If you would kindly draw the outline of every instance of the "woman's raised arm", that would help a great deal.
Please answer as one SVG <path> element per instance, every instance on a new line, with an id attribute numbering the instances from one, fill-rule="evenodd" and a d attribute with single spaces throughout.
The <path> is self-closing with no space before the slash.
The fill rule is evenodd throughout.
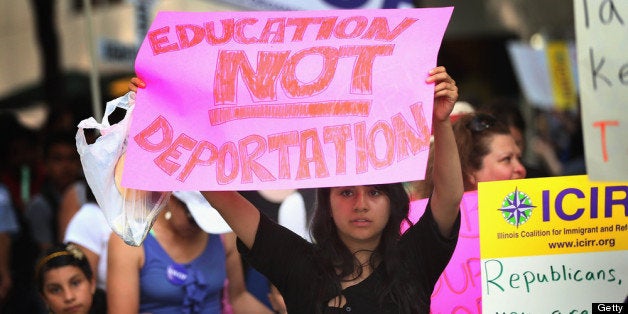
<path id="1" fill-rule="evenodd" d="M 107 303 L 108 313 L 116 314 L 123 313 L 138 313 L 140 305 L 140 269 L 143 262 L 143 248 L 130 246 L 124 243 L 122 239 L 114 233 L 111 233 L 108 244 L 107 283 Z"/>
<path id="2" fill-rule="evenodd" d="M 249 249 L 253 246 L 260 218 L 260 214 L 259 210 L 239 193 L 232 191 L 200 191 L 203 195 L 212 206 L 216 209 L 238 237 Z"/>
<path id="3" fill-rule="evenodd" d="M 426 82 L 435 84 L 433 114 L 434 154 L 433 177 L 434 187 L 431 199 L 432 212 L 442 235 L 447 237 L 451 235 L 453 226 L 459 212 L 460 202 L 464 191 L 461 167 L 455 139 L 449 116 L 458 97 L 458 90 L 454 80 L 450 77 L 445 68 L 441 66 L 431 70 Z"/>

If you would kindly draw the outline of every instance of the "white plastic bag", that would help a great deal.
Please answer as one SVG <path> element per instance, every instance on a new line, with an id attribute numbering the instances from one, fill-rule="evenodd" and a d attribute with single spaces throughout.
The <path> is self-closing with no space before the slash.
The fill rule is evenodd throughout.
<path id="1" fill-rule="evenodd" d="M 93 117 L 84 120 L 79 123 L 76 138 L 77 147 L 86 179 L 92 191 L 112 230 L 128 244 L 135 246 L 141 245 L 159 213 L 169 199 L 171 192 L 154 192 L 129 189 L 121 187 L 119 183 L 125 155 L 132 111 L 135 103 L 135 92 L 130 92 L 125 95 L 107 103 L 102 123 L 98 123 Z M 124 118 L 118 123 L 110 125 L 108 118 L 117 107 L 127 110 Z M 92 144 L 87 144 L 84 129 L 98 129 L 102 135 Z"/>

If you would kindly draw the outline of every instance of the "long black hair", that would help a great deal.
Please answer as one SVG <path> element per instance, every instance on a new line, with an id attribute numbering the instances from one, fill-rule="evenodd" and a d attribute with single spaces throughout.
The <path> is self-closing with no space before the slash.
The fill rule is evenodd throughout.
<path id="1" fill-rule="evenodd" d="M 386 226 L 384 227 L 379 245 L 373 253 L 369 262 L 370 269 L 375 269 L 381 261 L 383 268 L 383 281 L 377 292 L 381 304 L 390 300 L 400 308 L 402 313 L 413 313 L 418 311 L 418 292 L 413 289 L 404 278 L 407 270 L 403 264 L 397 244 L 401 236 L 400 226 L 403 221 L 411 224 L 408 218 L 409 206 L 409 195 L 401 183 L 373 185 L 376 189 L 382 192 L 390 199 L 390 216 Z M 337 228 L 333 220 L 331 212 L 330 195 L 331 188 L 319 188 L 317 192 L 316 205 L 310 232 L 316 247 L 322 274 L 320 285 L 333 291 L 321 291 L 319 298 L 319 303 L 329 301 L 324 299 L 330 296 L 337 296 L 341 294 L 341 283 L 345 277 L 355 274 L 358 278 L 362 272 L 362 268 L 354 254 L 346 246 L 339 237 Z"/>

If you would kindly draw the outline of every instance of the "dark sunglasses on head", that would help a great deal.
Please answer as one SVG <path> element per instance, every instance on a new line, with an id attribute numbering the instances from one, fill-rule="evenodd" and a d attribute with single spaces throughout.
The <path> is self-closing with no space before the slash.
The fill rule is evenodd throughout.
<path id="1" fill-rule="evenodd" d="M 467 128 L 474 132 L 481 132 L 489 128 L 494 125 L 497 121 L 497 119 L 493 116 L 489 114 L 476 114 L 466 125 Z"/>

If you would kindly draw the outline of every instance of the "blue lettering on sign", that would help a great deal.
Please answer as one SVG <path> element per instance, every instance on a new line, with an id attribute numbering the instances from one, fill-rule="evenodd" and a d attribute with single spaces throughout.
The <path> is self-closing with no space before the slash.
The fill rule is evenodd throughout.
<path id="1" fill-rule="evenodd" d="M 337 7 L 339 8 L 350 9 L 354 9 L 362 6 L 368 1 L 366 0 L 351 1 L 349 0 L 324 0 L 324 2 Z"/>
<path id="2" fill-rule="evenodd" d="M 386 9 L 393 8 L 399 8 L 399 4 L 402 3 L 406 3 L 412 6 L 413 8 L 414 4 L 414 1 L 410 0 L 385 0 L 382 8 Z"/>
<path id="3" fill-rule="evenodd" d="M 322 0 L 326 3 L 333 6 L 344 9 L 354 9 L 362 7 L 369 1 L 367 0 Z M 414 2 L 411 0 L 384 0 L 381 8 L 388 9 L 394 9 L 399 8 L 400 3 L 404 3 L 409 4 L 410 8 L 414 6 Z"/>
<path id="4" fill-rule="evenodd" d="M 612 218 L 614 207 L 620 210 L 619 215 L 621 215 L 621 209 L 623 209 L 624 217 L 628 217 L 628 186 L 622 185 L 618 186 L 608 186 L 603 188 L 600 192 L 598 187 L 591 187 L 587 193 L 577 188 L 567 188 L 560 191 L 553 197 L 550 190 L 546 190 L 542 191 L 543 221 L 550 221 L 552 212 L 560 219 L 566 221 L 571 221 L 579 219 L 588 211 L 591 219 L 599 218 L 600 214 L 605 218 Z M 575 208 L 564 207 L 565 199 L 574 198 L 584 201 L 582 202 L 587 203 L 586 206 Z M 600 213 L 599 204 L 598 206 L 600 196 L 602 196 L 603 213 Z"/>

